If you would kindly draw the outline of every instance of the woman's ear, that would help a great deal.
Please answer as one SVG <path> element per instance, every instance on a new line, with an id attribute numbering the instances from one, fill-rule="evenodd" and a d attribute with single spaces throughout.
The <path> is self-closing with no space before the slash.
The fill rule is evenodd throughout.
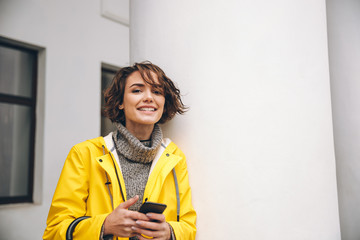
<path id="1" fill-rule="evenodd" d="M 121 110 L 125 109 L 124 108 L 122 104 L 117 107 Z"/>

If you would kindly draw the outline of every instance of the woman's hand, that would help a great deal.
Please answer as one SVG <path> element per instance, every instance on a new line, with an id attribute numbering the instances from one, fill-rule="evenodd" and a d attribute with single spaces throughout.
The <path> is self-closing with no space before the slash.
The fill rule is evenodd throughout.
<path id="1" fill-rule="evenodd" d="M 116 209 L 107 216 L 104 222 L 104 235 L 112 234 L 119 237 L 126 237 L 126 238 L 138 235 L 133 231 L 132 227 L 137 225 L 136 222 L 137 220 L 142 221 L 148 221 L 151 219 L 144 214 L 134 211 L 127 210 L 128 208 L 136 202 L 140 197 L 136 196 L 120 204 Z"/>
<path id="2" fill-rule="evenodd" d="M 138 233 L 137 237 L 141 240 L 147 240 L 150 238 L 147 238 L 141 235 L 142 234 L 153 239 L 160 240 L 169 240 L 171 239 L 171 235 L 170 226 L 165 220 L 165 216 L 163 214 L 149 213 L 145 215 L 150 218 L 150 221 L 144 220 L 140 220 L 140 219 L 136 221 L 136 226 L 132 227 L 132 230 L 137 233 Z"/>

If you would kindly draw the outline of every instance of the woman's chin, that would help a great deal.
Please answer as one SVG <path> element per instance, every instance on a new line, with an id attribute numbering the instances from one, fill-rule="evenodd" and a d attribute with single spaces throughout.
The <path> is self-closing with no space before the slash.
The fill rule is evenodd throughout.
<path id="1" fill-rule="evenodd" d="M 132 124 L 135 125 L 139 126 L 144 125 L 148 126 L 149 125 L 153 125 L 157 123 L 160 119 L 140 119 L 136 121 L 132 121 Z"/>

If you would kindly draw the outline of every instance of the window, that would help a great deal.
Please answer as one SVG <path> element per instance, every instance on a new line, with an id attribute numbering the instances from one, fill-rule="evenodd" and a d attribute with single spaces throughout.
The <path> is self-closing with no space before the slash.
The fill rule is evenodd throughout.
<path id="1" fill-rule="evenodd" d="M 0 204 L 27 202 L 33 202 L 34 157 L 35 137 L 37 73 L 37 69 L 38 51 L 25 47 L 17 42 L 0 37 Z"/>
<path id="2" fill-rule="evenodd" d="M 103 91 L 109 86 L 113 79 L 119 67 L 115 67 L 107 64 L 102 64 L 101 73 L 102 77 L 101 78 L 101 93 L 102 91 L 101 98 L 101 109 L 103 109 L 105 104 Z M 105 136 L 112 131 L 114 131 L 116 128 L 112 122 L 108 118 L 104 116 L 102 112 L 101 113 L 101 136 Z"/>

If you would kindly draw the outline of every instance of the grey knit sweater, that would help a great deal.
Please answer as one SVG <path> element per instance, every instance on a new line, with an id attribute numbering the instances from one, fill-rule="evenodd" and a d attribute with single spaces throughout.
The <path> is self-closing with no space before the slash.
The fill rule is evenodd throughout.
<path id="1" fill-rule="evenodd" d="M 155 125 L 151 137 L 150 141 L 141 142 L 134 136 L 121 124 L 117 123 L 117 130 L 113 132 L 113 138 L 119 158 L 122 173 L 124 178 L 126 191 L 127 199 L 139 194 L 139 200 L 128 209 L 138 211 L 142 203 L 144 191 L 148 178 L 151 165 L 160 146 L 163 137 L 161 129 L 158 125 Z"/>

